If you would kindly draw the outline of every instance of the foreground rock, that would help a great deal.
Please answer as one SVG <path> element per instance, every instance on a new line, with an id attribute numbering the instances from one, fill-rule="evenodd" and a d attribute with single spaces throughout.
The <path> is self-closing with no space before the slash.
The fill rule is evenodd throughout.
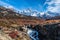
<path id="1" fill-rule="evenodd" d="M 44 40 L 60 40 L 60 23 L 55 23 L 57 24 L 51 24 L 40 26 L 41 25 L 36 25 L 34 29 L 38 31 L 39 35 L 38 33 L 39 39 Z"/>
<path id="2" fill-rule="evenodd" d="M 0 40 L 31 40 L 31 39 L 28 35 L 27 33 L 19 31 L 12 31 L 9 33 L 8 33 L 5 31 L 0 30 Z M 8 30 L 7 29 L 7 31 L 8 31 Z M 17 34 L 17 32 L 18 32 L 18 33 Z"/>

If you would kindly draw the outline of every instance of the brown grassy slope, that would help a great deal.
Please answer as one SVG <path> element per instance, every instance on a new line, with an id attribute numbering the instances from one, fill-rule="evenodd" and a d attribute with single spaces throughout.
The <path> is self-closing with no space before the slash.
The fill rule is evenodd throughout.
<path id="1" fill-rule="evenodd" d="M 22 26 L 26 24 L 28 25 L 29 24 L 35 25 L 39 24 L 46 25 L 44 24 L 49 24 L 60 23 L 60 20 L 50 20 L 46 21 L 40 20 L 31 20 L 25 19 L 27 20 L 21 19 L 0 19 L 0 26 L 9 26 L 13 24 L 19 25 Z"/>
<path id="2" fill-rule="evenodd" d="M 4 7 L 0 7 L 0 26 L 8 26 L 12 24 L 22 25 L 26 24 L 30 24 L 34 25 L 38 24 L 42 24 L 42 25 L 46 24 L 59 23 L 60 21 L 60 20 L 47 20 L 47 21 L 43 19 L 40 19 L 36 17 L 28 16 L 20 14 L 15 12 L 11 9 L 8 9 Z"/>

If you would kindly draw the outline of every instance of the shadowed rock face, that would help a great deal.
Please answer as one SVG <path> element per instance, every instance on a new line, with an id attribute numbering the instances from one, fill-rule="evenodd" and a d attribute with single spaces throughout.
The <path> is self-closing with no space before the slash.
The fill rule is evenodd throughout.
<path id="1" fill-rule="evenodd" d="M 55 24 L 43 25 L 43 27 L 39 25 L 37 25 L 33 28 L 38 31 L 38 33 L 39 39 L 44 40 L 60 40 L 60 23 L 57 23 Z"/>

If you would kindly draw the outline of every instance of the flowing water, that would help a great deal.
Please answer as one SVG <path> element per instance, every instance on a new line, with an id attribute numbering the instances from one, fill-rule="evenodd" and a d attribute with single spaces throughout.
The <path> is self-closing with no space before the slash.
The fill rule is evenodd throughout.
<path id="1" fill-rule="evenodd" d="M 28 32 L 28 34 L 32 40 L 39 40 L 38 36 L 38 32 L 32 29 L 28 29 L 27 34 Z"/>

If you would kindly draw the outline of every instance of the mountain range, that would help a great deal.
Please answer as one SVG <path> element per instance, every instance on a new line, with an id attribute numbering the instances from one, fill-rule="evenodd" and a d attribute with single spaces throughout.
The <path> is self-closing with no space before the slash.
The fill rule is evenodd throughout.
<path id="1" fill-rule="evenodd" d="M 25 18 L 31 17 L 32 20 L 32 18 L 41 19 L 60 19 L 60 13 L 54 13 L 49 11 L 47 12 L 41 12 L 41 13 L 36 10 L 27 9 L 25 10 L 16 12 L 14 9 L 10 8 L 6 8 L 2 6 L 0 6 L 0 17 L 8 17 L 9 16 L 11 18 L 16 18 L 23 17 L 27 17 Z"/>
<path id="2" fill-rule="evenodd" d="M 40 18 L 48 19 L 54 17 L 60 16 L 60 13 L 53 12 L 49 11 L 45 12 L 39 12 L 36 10 L 27 9 L 20 12 L 20 13 L 24 15 L 37 17 Z"/>

